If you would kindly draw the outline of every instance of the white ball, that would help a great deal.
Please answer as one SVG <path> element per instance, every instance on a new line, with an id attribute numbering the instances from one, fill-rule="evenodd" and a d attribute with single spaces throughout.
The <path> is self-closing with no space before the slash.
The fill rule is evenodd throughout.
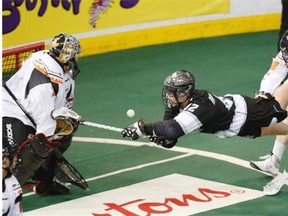
<path id="1" fill-rule="evenodd" d="M 131 118 L 132 117 L 134 117 L 135 113 L 136 112 L 132 109 L 128 109 L 126 115 L 127 113 L 127 116 Z"/>

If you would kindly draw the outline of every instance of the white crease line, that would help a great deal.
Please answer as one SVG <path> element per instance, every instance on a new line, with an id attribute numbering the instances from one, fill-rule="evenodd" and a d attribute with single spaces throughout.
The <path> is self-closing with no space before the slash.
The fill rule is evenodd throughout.
<path id="1" fill-rule="evenodd" d="M 112 144 L 133 146 L 137 146 L 137 147 L 146 145 L 151 147 L 160 148 L 164 150 L 185 153 L 182 155 L 154 162 L 144 164 L 116 171 L 98 176 L 86 179 L 87 182 L 115 175 L 129 171 L 135 170 L 154 165 L 176 160 L 194 155 L 198 155 L 224 161 L 230 163 L 237 165 L 260 172 L 266 175 L 269 175 L 265 173 L 258 170 L 256 170 L 249 166 L 249 162 L 245 160 L 222 154 L 193 149 L 181 147 L 176 146 L 171 149 L 167 149 L 158 146 L 152 143 L 126 140 L 111 139 L 101 138 L 78 137 L 73 137 L 73 141 L 92 143 L 103 143 Z M 30 192 L 23 194 L 23 197 L 27 197 L 35 194 L 35 192 Z"/>

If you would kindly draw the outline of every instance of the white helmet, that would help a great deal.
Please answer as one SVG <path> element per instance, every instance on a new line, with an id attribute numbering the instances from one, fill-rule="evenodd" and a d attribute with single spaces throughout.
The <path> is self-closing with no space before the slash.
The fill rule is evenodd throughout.
<path id="1" fill-rule="evenodd" d="M 78 57 L 80 55 L 81 51 L 80 45 L 78 40 L 73 36 L 68 34 L 65 34 L 61 33 L 53 38 L 50 49 L 51 52 L 54 53 L 57 58 L 60 62 L 65 64 L 66 63 L 71 60 Z"/>

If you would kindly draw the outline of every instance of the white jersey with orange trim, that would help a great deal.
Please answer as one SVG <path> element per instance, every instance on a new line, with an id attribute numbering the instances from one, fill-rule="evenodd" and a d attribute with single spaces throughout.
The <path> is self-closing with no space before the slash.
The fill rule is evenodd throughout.
<path id="1" fill-rule="evenodd" d="M 21 67 L 6 83 L 7 86 L 19 101 L 35 122 L 37 126 L 35 128 L 32 123 L 5 89 L 2 86 L 2 116 L 15 118 L 21 120 L 26 125 L 31 126 L 36 129 L 36 133 L 43 133 L 47 136 L 53 135 L 56 127 L 56 121 L 51 118 L 51 111 L 64 106 L 70 108 L 73 106 L 75 84 L 69 73 L 65 73 L 63 69 L 56 59 L 49 55 L 49 51 L 47 50 L 36 52 L 30 55 L 30 57 L 23 62 Z"/>
<path id="2" fill-rule="evenodd" d="M 21 205 L 22 195 L 23 192 L 21 187 L 15 176 L 11 175 L 8 177 L 4 178 L 2 188 L 2 215 L 5 216 L 22 216 L 23 214 L 23 210 Z"/>
<path id="3" fill-rule="evenodd" d="M 264 76 L 261 82 L 260 87 L 260 91 L 268 92 L 273 95 L 275 90 L 286 81 L 287 83 L 288 71 L 288 66 L 283 59 L 281 51 L 273 58 L 273 60 L 271 66 L 269 70 Z"/>

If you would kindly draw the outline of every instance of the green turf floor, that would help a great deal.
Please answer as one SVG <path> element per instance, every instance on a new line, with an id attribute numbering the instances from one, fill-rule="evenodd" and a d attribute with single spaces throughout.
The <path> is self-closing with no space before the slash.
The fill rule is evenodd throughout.
<path id="1" fill-rule="evenodd" d="M 128 50 L 86 57 L 78 60 L 81 72 L 77 79 L 76 89 L 75 110 L 86 120 L 119 127 L 123 127 L 143 117 L 149 122 L 161 120 L 163 115 L 163 106 L 161 96 L 163 81 L 167 75 L 179 69 L 191 70 L 196 78 L 196 87 L 200 89 L 206 89 L 220 96 L 226 93 L 239 93 L 253 96 L 254 91 L 258 89 L 261 78 L 270 66 L 272 58 L 276 53 L 276 46 L 278 35 L 277 31 L 264 32 L 194 40 Z M 27 211 L 125 186 L 175 172 L 214 181 L 236 185 L 262 191 L 263 187 L 271 178 L 253 170 L 219 160 L 196 155 L 171 162 L 139 169 L 88 182 L 91 190 L 87 192 L 72 186 L 72 193 L 66 196 L 52 196 L 40 197 L 36 195 L 28 196 L 23 198 L 24 210 Z M 76 141 L 67 152 L 66 156 L 81 172 L 85 178 L 89 178 L 155 161 L 177 156 L 184 153 L 163 150 L 146 146 L 136 147 L 103 143 L 95 145 Z M 179 139 L 177 146 L 222 154 L 246 160 L 254 160 L 272 150 L 274 138 L 270 137 L 259 138 L 254 140 L 243 138 L 220 139 L 213 135 L 201 134 L 190 134 Z M 276 196 L 270 197 L 263 197 L 227 207 L 202 213 L 198 215 L 286 215 L 288 192 L 288 187 L 284 186 L 282 191 Z M 124 140 L 119 133 L 82 126 L 75 135 L 80 137 L 110 138 Z M 126 111 L 132 107 L 136 113 L 135 117 L 127 118 Z M 286 151 L 281 169 L 288 168 L 288 153 Z"/>

